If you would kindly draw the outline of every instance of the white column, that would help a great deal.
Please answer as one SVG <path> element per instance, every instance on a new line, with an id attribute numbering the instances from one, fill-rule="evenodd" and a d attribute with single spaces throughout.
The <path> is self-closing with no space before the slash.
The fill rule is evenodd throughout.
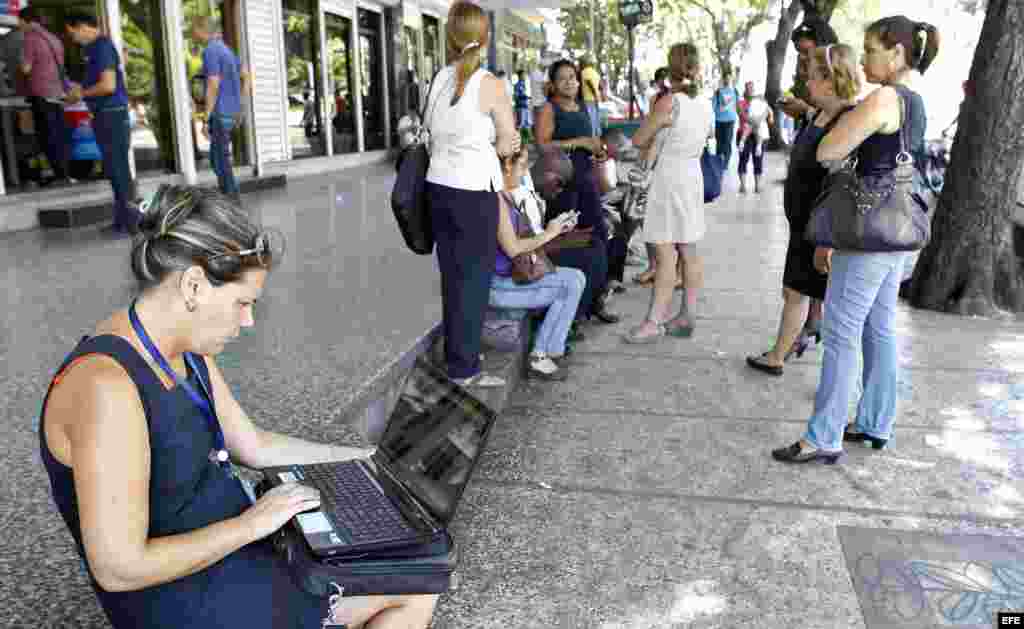
<path id="1" fill-rule="evenodd" d="M 334 155 L 333 142 L 333 126 L 331 122 L 329 103 L 334 101 L 329 89 L 329 57 L 326 45 L 326 16 L 321 0 L 316 0 L 314 9 L 318 20 L 319 58 L 321 79 L 320 79 L 322 98 L 320 106 L 322 124 L 321 129 L 325 142 L 325 151 L 327 156 Z"/>
<path id="2" fill-rule="evenodd" d="M 172 125 L 178 168 L 186 185 L 197 185 L 198 179 L 193 144 L 191 117 L 192 111 L 188 79 L 184 70 L 186 66 L 184 31 L 185 26 L 181 0 L 165 0 L 163 13 L 167 67 L 166 71 L 169 77 L 170 97 L 173 121 Z"/>
<path id="3" fill-rule="evenodd" d="M 117 49 L 121 62 L 121 72 L 125 73 L 125 57 L 121 24 L 120 4 L 120 0 L 105 0 L 107 13 L 106 18 L 108 35 Z M 128 158 L 130 169 L 133 179 L 136 179 L 136 166 L 134 156 L 134 150 L 130 147 Z"/>
<path id="4" fill-rule="evenodd" d="M 390 150 L 391 146 L 390 96 L 388 81 L 388 41 L 386 23 L 386 15 L 383 8 L 379 20 L 380 28 L 379 35 L 381 62 L 381 74 L 384 123 L 385 143 L 385 148 Z M 399 26 L 400 30 L 404 24 Z"/>
<path id="5" fill-rule="evenodd" d="M 255 130 L 255 109 L 253 100 L 255 75 L 253 70 L 251 43 L 248 28 L 248 0 L 241 0 L 238 4 L 239 44 L 239 52 L 241 63 L 250 72 L 250 90 L 247 98 L 243 98 L 242 106 L 246 121 L 246 133 L 247 137 L 246 148 L 247 161 L 252 167 L 254 176 L 259 178 L 262 174 L 262 164 L 260 160 L 260 152 L 257 148 L 257 136 Z"/>
<path id="6" fill-rule="evenodd" d="M 362 92 L 362 53 L 361 48 L 358 0 L 352 0 L 352 19 L 350 33 L 350 49 L 352 56 L 351 61 L 354 65 L 354 70 L 352 74 L 354 78 L 354 84 L 350 92 L 351 102 L 355 118 L 355 129 L 357 144 L 357 149 L 359 153 L 365 152 L 365 146 Z"/>

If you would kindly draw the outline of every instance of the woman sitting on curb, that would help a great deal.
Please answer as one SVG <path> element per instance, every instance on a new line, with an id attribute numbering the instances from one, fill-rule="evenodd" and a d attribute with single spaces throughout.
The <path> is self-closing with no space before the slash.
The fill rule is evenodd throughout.
<path id="1" fill-rule="evenodd" d="M 527 377 L 547 380 L 565 380 L 565 367 L 554 362 L 566 356 L 566 341 L 584 290 L 586 279 L 581 270 L 565 267 L 556 267 L 555 271 L 529 284 L 517 284 L 511 277 L 512 259 L 521 254 L 535 251 L 561 234 L 570 231 L 575 224 L 575 213 L 566 212 L 551 219 L 543 232 L 538 235 L 525 237 L 519 235 L 532 233 L 528 217 L 514 203 L 511 192 L 518 188 L 527 170 L 527 154 L 525 150 L 501 160 L 505 186 L 505 191 L 500 194 L 499 220 L 497 233 L 498 249 L 490 294 L 490 306 L 498 308 L 547 308 L 543 321 L 536 334 L 528 362 Z"/>
<path id="2" fill-rule="evenodd" d="M 364 450 L 309 442 L 259 428 L 237 402 L 214 358 L 245 328 L 254 327 L 253 307 L 262 294 L 269 269 L 281 258 L 262 228 L 229 198 L 190 187 L 162 188 L 143 217 L 131 255 L 131 268 L 142 289 L 137 299 L 98 324 L 62 362 L 43 403 L 39 433 L 41 457 L 49 477 L 53 499 L 72 536 L 103 609 L 114 628 L 244 627 L 248 629 L 306 629 L 322 626 L 325 618 L 367 628 L 424 628 L 430 623 L 436 595 L 344 597 L 331 609 L 327 598 L 308 595 L 294 584 L 288 566 L 267 539 L 297 514 L 321 504 L 316 489 L 297 483 L 284 483 L 256 500 L 235 473 L 234 462 L 252 468 L 346 460 L 367 454 Z"/>

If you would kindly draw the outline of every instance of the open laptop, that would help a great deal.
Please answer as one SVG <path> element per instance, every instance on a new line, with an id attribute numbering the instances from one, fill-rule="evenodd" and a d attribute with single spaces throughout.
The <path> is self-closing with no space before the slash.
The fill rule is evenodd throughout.
<path id="1" fill-rule="evenodd" d="M 344 556 L 429 542 L 448 525 L 484 449 L 496 416 L 492 410 L 447 378 L 445 374 L 422 358 L 416 360 L 405 380 L 402 391 L 375 452 L 368 458 L 322 464 L 306 464 L 267 468 L 263 471 L 271 487 L 288 482 L 301 482 L 315 487 L 321 494 L 321 507 L 317 510 L 298 514 L 292 521 L 305 539 L 313 554 L 321 558 Z"/>

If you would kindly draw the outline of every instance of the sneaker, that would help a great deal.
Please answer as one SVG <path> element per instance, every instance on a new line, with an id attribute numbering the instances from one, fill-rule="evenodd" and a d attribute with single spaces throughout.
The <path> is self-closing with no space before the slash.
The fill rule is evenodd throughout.
<path id="1" fill-rule="evenodd" d="M 527 371 L 527 377 L 531 379 L 537 379 L 549 381 L 561 381 L 565 380 L 567 376 L 564 369 L 562 369 L 550 358 L 544 354 L 533 353 L 529 356 Z"/>
<path id="2" fill-rule="evenodd" d="M 464 388 L 472 387 L 489 388 L 494 388 L 506 386 L 506 381 L 502 378 L 489 375 L 481 372 L 473 376 L 466 378 L 452 378 L 453 382 Z"/>

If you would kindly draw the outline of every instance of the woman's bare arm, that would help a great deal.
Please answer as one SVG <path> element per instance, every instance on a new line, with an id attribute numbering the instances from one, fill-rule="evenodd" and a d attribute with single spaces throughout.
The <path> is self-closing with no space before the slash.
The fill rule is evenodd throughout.
<path id="1" fill-rule="evenodd" d="M 645 120 L 642 126 L 634 135 L 632 139 L 633 145 L 642 150 L 649 148 L 652 145 L 657 132 L 671 124 L 671 115 L 673 104 L 673 98 L 670 96 L 666 98 L 659 98 L 655 105 L 652 112 Z"/>
<path id="2" fill-rule="evenodd" d="M 483 83 L 481 91 L 481 110 L 485 115 L 489 114 L 493 116 L 496 132 L 496 149 L 499 155 L 508 155 L 516 152 L 521 143 L 521 139 L 515 124 L 515 118 L 512 106 L 511 97 L 508 93 L 504 82 L 487 73 L 483 79 Z"/>
<path id="3" fill-rule="evenodd" d="M 872 135 L 879 132 L 891 133 L 899 128 L 900 112 L 900 100 L 897 91 L 890 87 L 884 87 L 876 90 L 852 110 L 842 116 L 834 128 L 822 139 L 817 151 L 818 162 L 826 162 L 844 159 Z"/>
<path id="4" fill-rule="evenodd" d="M 62 408 L 60 403 L 49 410 L 59 414 L 74 413 L 74 420 L 66 422 L 79 514 L 82 539 L 90 569 L 101 587 L 108 591 L 136 590 L 172 581 L 202 570 L 256 539 L 254 531 L 240 518 L 234 518 L 184 534 L 149 539 L 150 454 L 148 426 L 137 390 L 127 373 L 112 359 L 98 356 L 89 360 L 93 369 L 86 371 L 79 364 L 63 381 L 65 399 L 73 401 L 73 408 Z"/>

